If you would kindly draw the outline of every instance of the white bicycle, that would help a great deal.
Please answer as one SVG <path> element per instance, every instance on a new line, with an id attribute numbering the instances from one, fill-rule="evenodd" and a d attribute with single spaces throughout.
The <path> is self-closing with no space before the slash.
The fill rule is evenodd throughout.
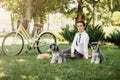
<path id="1" fill-rule="evenodd" d="M 49 48 L 49 44 L 54 43 L 56 42 L 56 38 L 54 34 L 50 32 L 46 32 L 40 33 L 38 34 L 36 29 L 35 32 L 35 33 L 33 37 L 31 39 L 31 37 L 26 31 L 24 28 L 24 26 L 22 24 L 23 20 L 20 20 L 20 24 L 17 30 L 17 31 L 9 33 L 4 37 L 2 44 L 2 52 L 6 55 L 10 56 L 19 55 L 23 49 L 25 43 L 26 45 L 27 43 L 27 47 L 29 50 L 37 48 L 37 51 L 40 53 L 42 53 L 48 50 Z M 38 28 L 40 27 L 38 26 L 34 26 Z M 38 23 L 37 25 L 39 25 Z"/>

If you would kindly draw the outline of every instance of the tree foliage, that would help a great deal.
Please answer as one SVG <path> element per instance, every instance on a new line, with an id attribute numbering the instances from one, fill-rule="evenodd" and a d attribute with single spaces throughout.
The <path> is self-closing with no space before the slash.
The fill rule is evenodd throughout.
<path id="1" fill-rule="evenodd" d="M 112 16 L 112 20 L 114 25 L 120 26 L 120 12 L 119 11 L 115 11 Z"/>
<path id="2" fill-rule="evenodd" d="M 36 15 L 37 13 L 40 17 L 40 15 L 44 16 L 49 13 L 53 13 L 58 12 L 65 13 L 69 7 L 69 4 L 73 1 L 69 0 L 31 0 L 31 8 L 32 6 L 31 13 L 32 13 L 31 17 L 37 16 Z M 26 4 L 25 5 L 26 1 L 25 3 L 26 0 L 2 0 L 3 7 L 9 11 L 15 14 L 22 15 L 24 18 L 25 14 L 25 10 Z"/>
<path id="3" fill-rule="evenodd" d="M 3 7 L 7 10 L 12 14 L 11 17 L 12 25 L 14 25 L 14 17 L 18 19 L 17 20 L 21 18 L 27 18 L 29 20 L 33 18 L 35 23 L 36 23 L 40 22 L 44 24 L 44 23 L 46 20 L 46 15 L 50 13 L 54 13 L 58 12 L 62 13 L 66 13 L 69 7 L 69 4 L 73 2 L 74 1 L 68 0 L 2 0 L 2 7 Z M 27 3 L 31 2 L 30 3 L 30 4 Z M 29 15 L 31 16 L 28 16 Z M 14 29 L 14 26 L 13 27 Z"/>
<path id="4" fill-rule="evenodd" d="M 87 24 L 92 25 L 93 23 L 93 17 L 94 15 L 95 19 L 95 25 L 99 25 L 97 24 L 104 25 L 108 25 L 112 23 L 113 22 L 111 18 L 114 11 L 120 11 L 120 0 L 98 0 L 97 3 L 94 3 L 95 4 L 94 8 L 95 10 L 95 14 L 93 15 L 93 5 L 94 0 L 28 0 L 31 1 L 31 18 L 38 19 L 35 21 L 41 20 L 39 21 L 44 23 L 46 20 L 46 15 L 50 13 L 54 13 L 58 12 L 66 14 L 68 17 L 72 17 L 75 21 L 75 19 L 81 20 L 85 20 Z M 2 4 L 2 6 L 13 14 L 15 15 L 13 17 L 19 16 L 16 18 L 21 18 L 25 17 L 25 13 L 27 5 L 26 2 L 26 0 L 1 0 Z M 92 20 L 88 22 L 89 19 L 91 19 Z M 72 6 L 70 5 L 74 5 L 74 7 Z"/>
<path id="5" fill-rule="evenodd" d="M 95 0 L 81 0 L 77 0 L 77 4 L 76 4 L 77 6 L 75 6 L 71 9 L 69 10 L 67 15 L 71 17 L 71 15 L 74 20 L 77 16 L 77 13 L 81 13 L 81 17 L 83 15 L 82 19 L 83 18 L 87 23 L 87 24 L 92 25 L 93 23 L 93 16 L 96 18 L 95 19 L 95 26 L 99 24 L 102 25 L 111 25 L 113 21 L 112 22 L 112 18 L 111 18 L 114 11 L 120 11 L 120 0 L 97 0 L 96 1 L 98 1 L 94 3 L 92 2 L 95 1 Z M 79 6 L 77 5 L 81 4 L 79 3 L 82 2 L 81 9 L 82 10 L 78 10 Z M 94 4 L 94 12 L 95 14 L 93 15 L 93 4 Z M 88 22 L 87 22 L 89 18 L 90 19 L 92 20 Z"/>
<path id="6" fill-rule="evenodd" d="M 2 6 L 7 10 L 12 13 L 20 16 L 23 15 L 21 16 L 26 16 L 24 15 L 25 13 L 25 0 L 3 0 L 2 2 Z"/>

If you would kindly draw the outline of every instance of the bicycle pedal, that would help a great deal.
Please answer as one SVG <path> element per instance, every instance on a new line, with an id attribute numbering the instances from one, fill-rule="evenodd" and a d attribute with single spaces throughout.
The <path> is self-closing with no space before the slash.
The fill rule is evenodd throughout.
<path id="1" fill-rule="evenodd" d="M 26 50 L 25 52 L 27 55 L 28 51 L 28 50 Z"/>
<path id="2" fill-rule="evenodd" d="M 31 48 L 28 44 L 27 47 L 27 49 L 30 50 L 32 50 L 32 46 Z"/>

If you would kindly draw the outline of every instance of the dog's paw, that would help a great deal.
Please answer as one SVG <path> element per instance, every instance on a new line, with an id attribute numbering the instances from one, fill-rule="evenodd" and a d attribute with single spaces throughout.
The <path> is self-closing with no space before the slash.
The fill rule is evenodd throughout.
<path id="1" fill-rule="evenodd" d="M 95 64 L 99 64 L 101 62 L 95 62 Z"/>
<path id="2" fill-rule="evenodd" d="M 90 62 L 92 64 L 95 62 Z"/>
<path id="3" fill-rule="evenodd" d="M 62 62 L 58 62 L 58 64 L 62 64 Z"/>

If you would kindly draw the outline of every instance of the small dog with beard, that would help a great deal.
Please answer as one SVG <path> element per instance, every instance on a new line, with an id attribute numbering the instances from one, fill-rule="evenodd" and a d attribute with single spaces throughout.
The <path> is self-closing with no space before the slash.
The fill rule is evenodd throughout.
<path id="1" fill-rule="evenodd" d="M 91 44 L 92 54 L 91 63 L 93 63 L 97 64 L 105 62 L 105 59 L 99 47 L 100 42 L 91 42 L 90 46 Z"/>
<path id="2" fill-rule="evenodd" d="M 57 44 L 55 43 L 54 43 L 50 45 L 50 49 L 52 52 L 52 56 L 50 64 L 51 62 L 51 64 L 56 62 L 57 60 L 58 64 L 60 64 L 66 61 L 66 60 L 65 56 L 61 53 Z"/>

